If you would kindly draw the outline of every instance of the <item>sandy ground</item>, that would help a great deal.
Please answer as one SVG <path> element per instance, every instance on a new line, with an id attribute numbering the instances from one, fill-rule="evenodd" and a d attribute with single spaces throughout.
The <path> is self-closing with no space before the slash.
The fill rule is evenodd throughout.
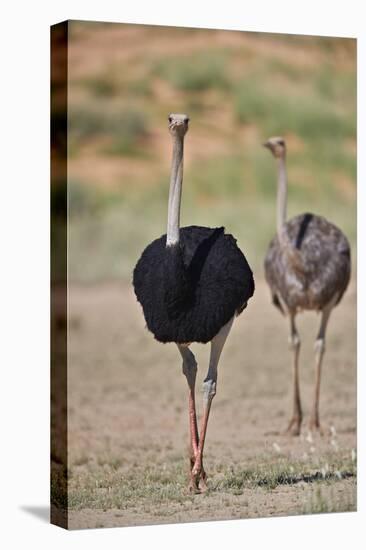
<path id="1" fill-rule="evenodd" d="M 188 429 L 187 388 L 176 346 L 158 344 L 145 328 L 141 310 L 130 287 L 116 284 L 93 286 L 70 286 L 69 389 L 69 528 L 100 527 L 211 520 L 356 510 L 355 450 L 356 446 L 356 292 L 354 282 L 330 320 L 321 392 L 321 419 L 327 435 L 309 435 L 306 428 L 312 396 L 314 372 L 313 344 L 320 319 L 313 312 L 300 316 L 298 326 L 302 337 L 301 362 L 301 390 L 305 415 L 303 434 L 294 439 L 281 434 L 290 416 L 291 394 L 291 355 L 287 344 L 288 322 L 271 306 L 265 282 L 257 281 L 256 295 L 234 325 L 221 357 L 217 394 L 213 403 L 205 451 L 205 467 L 209 476 L 207 494 L 192 496 L 186 492 L 188 466 L 187 455 Z M 209 346 L 192 345 L 199 364 L 197 383 L 198 394 L 207 369 Z M 198 407 L 201 412 L 201 401 L 198 395 Z"/>

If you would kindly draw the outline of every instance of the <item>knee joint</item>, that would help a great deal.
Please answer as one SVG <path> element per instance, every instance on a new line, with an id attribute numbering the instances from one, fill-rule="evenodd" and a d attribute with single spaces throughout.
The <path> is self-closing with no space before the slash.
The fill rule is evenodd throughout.
<path id="1" fill-rule="evenodd" d="M 209 379 L 210 380 L 205 380 L 203 384 L 203 399 L 205 404 L 213 399 L 213 398 L 216 394 L 216 381 Z"/>
<path id="2" fill-rule="evenodd" d="M 290 349 L 294 350 L 294 351 L 299 349 L 300 347 L 301 342 L 299 337 L 298 334 L 294 334 L 289 337 L 289 345 Z"/>
<path id="3" fill-rule="evenodd" d="M 320 355 L 324 353 L 325 349 L 325 340 L 323 339 L 317 339 L 315 342 L 314 347 L 315 353 L 318 355 Z"/>

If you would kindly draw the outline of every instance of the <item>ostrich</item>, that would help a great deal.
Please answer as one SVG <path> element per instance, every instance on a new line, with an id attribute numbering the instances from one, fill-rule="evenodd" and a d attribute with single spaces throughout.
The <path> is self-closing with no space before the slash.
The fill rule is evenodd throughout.
<path id="1" fill-rule="evenodd" d="M 270 243 L 265 259 L 265 277 L 270 288 L 274 305 L 284 314 L 289 316 L 290 324 L 289 344 L 293 352 L 294 383 L 293 392 L 293 414 L 286 432 L 295 435 L 300 435 L 302 416 L 299 383 L 299 363 L 300 341 L 295 322 L 296 314 L 302 310 L 313 310 L 321 312 L 320 326 L 315 345 L 315 389 L 309 426 L 310 430 L 322 432 L 319 420 L 319 404 L 321 369 L 325 348 L 325 339 L 327 326 L 332 309 L 339 303 L 349 283 L 351 267 L 350 248 L 347 238 L 338 228 L 323 217 L 308 213 L 302 214 L 286 221 L 287 192 L 286 157 L 286 144 L 282 137 L 272 137 L 262 145 L 269 149 L 277 161 L 278 169 L 277 214 L 277 233 Z"/>
<path id="2" fill-rule="evenodd" d="M 133 275 L 133 283 L 136 296 L 142 307 L 147 327 L 158 341 L 164 343 L 175 342 L 182 358 L 183 373 L 187 379 L 189 390 L 190 462 L 190 492 L 199 493 L 206 489 L 206 474 L 203 467 L 203 450 L 211 404 L 216 392 L 218 361 L 235 317 L 241 313 L 254 292 L 254 282 L 251 269 L 232 235 L 225 234 L 224 227 L 213 228 L 194 226 L 180 228 L 180 210 L 183 175 L 183 156 L 184 138 L 188 129 L 189 117 L 183 114 L 171 114 L 168 118 L 173 147 L 168 209 L 167 233 L 155 240 L 146 247 L 136 265 Z M 194 355 L 189 347 L 192 342 L 205 343 L 211 342 L 211 347 L 208 372 L 203 384 L 203 412 L 200 433 L 198 433 L 195 399 L 195 388 L 197 365 Z"/>

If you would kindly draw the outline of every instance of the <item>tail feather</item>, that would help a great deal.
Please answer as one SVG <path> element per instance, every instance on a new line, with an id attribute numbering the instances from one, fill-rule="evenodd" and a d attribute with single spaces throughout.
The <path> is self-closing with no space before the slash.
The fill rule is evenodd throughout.
<path id="1" fill-rule="evenodd" d="M 280 310 L 283 315 L 285 315 L 285 312 L 282 306 L 277 294 L 273 294 L 272 297 L 272 301 L 275 306 Z"/>

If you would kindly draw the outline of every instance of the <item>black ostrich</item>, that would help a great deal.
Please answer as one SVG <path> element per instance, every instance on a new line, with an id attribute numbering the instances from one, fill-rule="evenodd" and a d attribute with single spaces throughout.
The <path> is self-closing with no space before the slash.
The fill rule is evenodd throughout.
<path id="1" fill-rule="evenodd" d="M 203 449 L 211 404 L 216 391 L 218 361 L 235 316 L 241 313 L 254 292 L 254 282 L 251 269 L 232 235 L 225 234 L 223 227 L 213 228 L 194 226 L 180 228 L 180 209 L 183 174 L 183 145 L 188 126 L 189 118 L 182 114 L 170 114 L 169 119 L 169 129 L 173 142 L 173 153 L 169 197 L 167 233 L 149 244 L 138 261 L 133 274 L 133 283 L 136 296 L 142 306 L 147 326 L 157 340 L 162 343 L 175 342 L 183 359 L 183 371 L 189 386 L 190 454 L 190 491 L 201 492 L 206 488 L 206 476 L 203 466 Z M 203 385 L 203 401 L 204 409 L 200 434 L 198 435 L 195 401 L 195 387 L 197 364 L 189 345 L 194 342 L 204 343 L 211 342 L 209 369 Z"/>
<path id="2" fill-rule="evenodd" d="M 318 430 L 322 433 L 319 418 L 319 403 L 321 368 L 325 347 L 325 338 L 327 325 L 332 310 L 340 301 L 349 283 L 351 267 L 350 247 L 347 239 L 341 230 L 321 216 L 305 213 L 286 221 L 287 187 L 286 162 L 286 147 L 284 139 L 280 137 L 272 137 L 264 144 L 272 153 L 278 163 L 277 222 L 277 234 L 270 243 L 265 259 L 265 276 L 271 290 L 273 304 L 290 318 L 290 334 L 289 341 L 294 353 L 294 389 L 293 416 L 286 431 L 294 435 L 300 435 L 302 414 L 299 385 L 298 363 L 300 347 L 300 340 L 295 323 L 295 315 L 302 310 L 313 310 L 321 312 L 320 327 L 315 344 L 316 363 L 316 378 L 313 405 L 309 426 L 310 430 Z"/>

